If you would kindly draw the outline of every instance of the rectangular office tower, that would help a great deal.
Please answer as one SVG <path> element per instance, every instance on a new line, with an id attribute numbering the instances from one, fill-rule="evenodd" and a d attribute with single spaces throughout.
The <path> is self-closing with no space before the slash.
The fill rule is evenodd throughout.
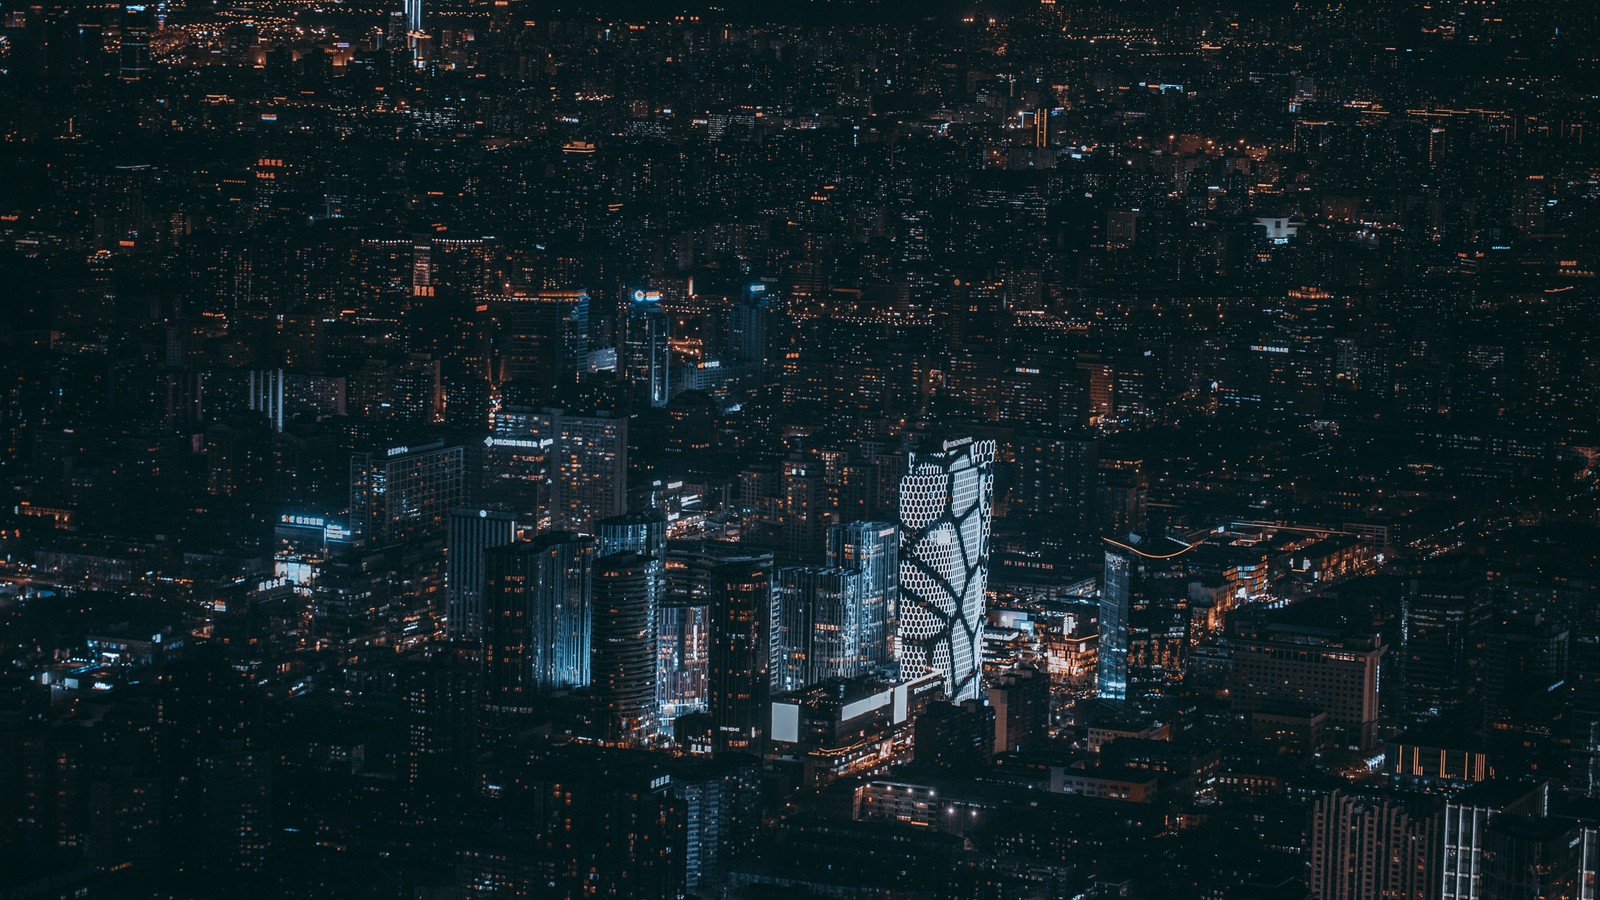
<path id="1" fill-rule="evenodd" d="M 1186 637 L 1187 570 L 1183 556 L 1195 546 L 1168 537 L 1148 538 L 1129 534 L 1126 541 L 1103 538 L 1106 546 L 1099 609 L 1097 693 L 1101 699 L 1119 703 L 1128 700 L 1152 700 L 1159 697 L 1168 679 L 1170 667 L 1164 665 L 1162 654 L 1148 649 L 1166 630 L 1169 619 L 1181 622 L 1178 633 Z M 1135 634 L 1141 647 L 1135 653 Z"/>
<path id="2" fill-rule="evenodd" d="M 553 527 L 591 533 L 599 520 L 626 512 L 628 456 L 628 418 L 599 410 L 591 414 L 575 414 L 552 408 L 537 412 L 512 410 L 496 419 L 496 442 L 507 436 L 530 441 L 547 450 L 549 462 L 548 502 Z"/>
<path id="3" fill-rule="evenodd" d="M 944 678 L 947 697 L 955 701 L 980 698 L 985 598 L 990 551 L 996 441 L 964 437 L 936 443 L 908 454 L 908 473 L 902 478 L 899 502 L 900 660 L 907 676 L 936 671 Z"/>
<path id="4" fill-rule="evenodd" d="M 591 648 L 591 580 L 593 576 L 594 544 L 590 537 L 564 532 L 553 532 L 485 551 L 484 628 L 485 633 L 484 664 L 487 702 L 498 709 L 526 709 L 540 693 L 590 684 Z"/>
<path id="5" fill-rule="evenodd" d="M 736 543 L 701 540 L 676 540 L 669 543 L 666 555 L 666 589 L 659 628 L 664 669 L 662 697 L 664 716 L 669 720 L 690 712 L 706 712 L 709 708 L 708 679 L 712 630 L 711 605 L 715 587 L 721 580 L 720 570 L 723 566 L 756 563 L 770 565 L 773 557 L 768 553 L 753 553 Z"/>
<path id="6" fill-rule="evenodd" d="M 860 572 L 836 568 L 791 567 L 778 570 L 774 582 L 773 664 L 772 687 L 779 692 L 796 691 L 830 679 L 853 677 L 862 673 L 861 610 L 863 577 Z"/>
<path id="7" fill-rule="evenodd" d="M 862 673 L 890 664 L 897 659 L 896 624 L 898 616 L 899 560 L 899 531 L 894 523 L 880 521 L 854 521 L 829 527 L 827 534 L 827 566 L 860 573 L 859 638 Z"/>
<path id="8" fill-rule="evenodd" d="M 502 350 L 499 360 L 499 375 L 503 389 L 523 403 L 550 405 L 561 401 L 564 394 L 577 384 L 588 364 L 589 297 L 585 291 L 529 291 L 514 289 L 502 294 L 484 296 L 496 326 Z"/>
<path id="9" fill-rule="evenodd" d="M 710 603 L 710 645 L 708 665 L 709 710 L 714 721 L 714 749 L 719 752 L 759 753 L 765 737 L 772 647 L 771 634 L 773 568 L 771 555 L 727 561 L 708 572 Z"/>
<path id="10" fill-rule="evenodd" d="M 452 639 L 474 641 L 483 640 L 483 600 L 485 555 L 489 549 L 509 544 L 516 538 L 517 524 L 515 514 L 496 510 L 461 508 L 450 512 L 447 542 L 446 629 Z"/>
<path id="11" fill-rule="evenodd" d="M 446 446 L 441 440 L 419 446 L 399 445 L 352 453 L 350 471 L 350 523 L 358 538 L 370 545 L 384 545 L 445 537 L 447 512 L 463 502 L 465 485 L 464 450 L 459 446 Z"/>
<path id="12" fill-rule="evenodd" d="M 667 406 L 670 394 L 670 321 L 662 305 L 660 292 L 639 290 L 633 293 L 627 315 L 623 365 L 625 375 L 638 395 L 652 407 Z"/>
<path id="13" fill-rule="evenodd" d="M 677 714 L 667 703 L 669 683 L 676 668 L 675 642 L 677 622 L 665 600 L 667 588 L 665 575 L 666 517 L 658 511 L 650 510 L 600 520 L 596 527 L 597 547 L 600 556 L 607 557 L 620 553 L 631 552 L 645 558 L 656 582 L 655 642 L 656 666 L 655 680 L 657 720 L 664 729 Z"/>

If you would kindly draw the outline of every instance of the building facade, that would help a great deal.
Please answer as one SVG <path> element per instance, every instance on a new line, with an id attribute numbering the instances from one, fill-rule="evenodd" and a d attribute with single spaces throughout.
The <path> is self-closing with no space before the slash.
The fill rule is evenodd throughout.
<path id="1" fill-rule="evenodd" d="M 911 453 L 907 473 L 902 480 L 899 504 L 900 582 L 899 638 L 901 661 L 908 674 L 937 671 L 943 675 L 948 696 L 956 701 L 980 696 L 985 600 L 990 552 L 996 442 L 962 437 Z"/>

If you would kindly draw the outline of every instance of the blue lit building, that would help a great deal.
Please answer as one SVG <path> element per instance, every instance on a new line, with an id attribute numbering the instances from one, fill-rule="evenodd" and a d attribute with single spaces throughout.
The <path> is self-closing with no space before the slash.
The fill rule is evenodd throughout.
<path id="1" fill-rule="evenodd" d="M 662 306 L 660 292 L 637 290 L 632 295 L 627 317 L 623 365 L 626 378 L 633 384 L 651 407 L 665 407 L 670 399 L 670 321 Z"/>
<path id="2" fill-rule="evenodd" d="M 594 555 L 593 538 L 568 532 L 551 532 L 530 540 L 492 548 L 485 552 L 484 623 L 485 645 L 484 653 L 485 685 L 490 705 L 504 709 L 526 708 L 542 692 L 586 686 L 590 681 L 592 623 L 590 605 Z"/>
<path id="3" fill-rule="evenodd" d="M 895 523 L 876 521 L 853 521 L 829 527 L 826 538 L 827 566 L 859 572 L 858 587 L 859 595 L 857 631 L 861 673 L 895 662 L 897 657 L 894 644 L 899 590 L 899 533 Z"/>

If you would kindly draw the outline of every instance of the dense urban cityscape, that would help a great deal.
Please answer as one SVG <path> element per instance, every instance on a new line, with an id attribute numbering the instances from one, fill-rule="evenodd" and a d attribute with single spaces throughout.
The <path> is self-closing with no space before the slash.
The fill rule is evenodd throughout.
<path id="1" fill-rule="evenodd" d="M 874 898 L 878 900 L 1596 900 L 1600 879 L 1600 134 L 1600 8 L 1593 0 L 1020 0 L 546 3 L 535 0 L 6 0 L 0 22 L 0 900 L 255 898 Z"/>

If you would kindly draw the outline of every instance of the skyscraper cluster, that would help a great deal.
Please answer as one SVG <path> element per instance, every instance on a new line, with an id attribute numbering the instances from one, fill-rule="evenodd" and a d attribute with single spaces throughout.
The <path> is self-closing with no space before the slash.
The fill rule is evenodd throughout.
<path id="1" fill-rule="evenodd" d="M 0 898 L 672 898 L 1495 900 L 1593 897 L 1600 872 L 1600 195 L 1600 27 L 1589 1 L 988 0 L 980 5 L 824 0 L 795 4 L 494 0 L 229 0 L 99 3 L 0 4 Z"/>

